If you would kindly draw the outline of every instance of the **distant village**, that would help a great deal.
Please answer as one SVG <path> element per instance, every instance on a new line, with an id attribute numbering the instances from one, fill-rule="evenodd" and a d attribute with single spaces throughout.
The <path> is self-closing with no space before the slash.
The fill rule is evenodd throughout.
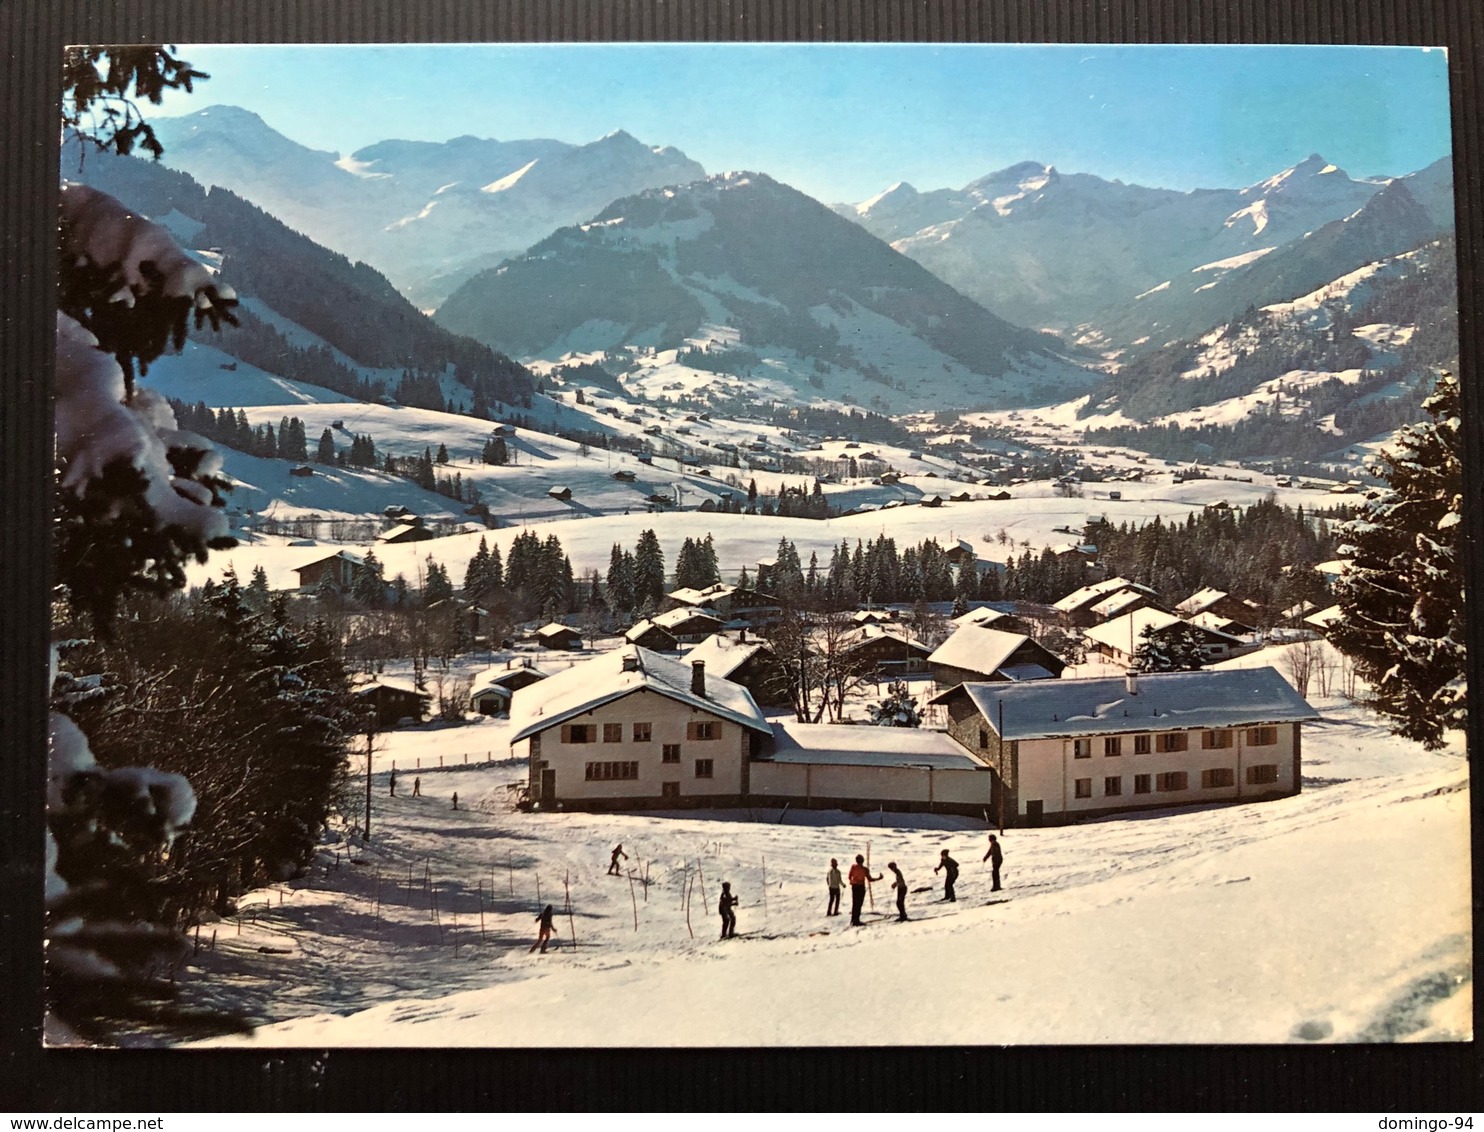
<path id="1" fill-rule="evenodd" d="M 1274 667 L 1209 667 L 1279 641 L 1316 642 L 1338 611 L 1308 598 L 1274 615 L 1252 600 L 1208 586 L 1174 600 L 1128 577 L 1101 577 L 1095 547 L 1074 541 L 1060 551 L 1087 581 L 1053 602 L 965 600 L 878 604 L 842 611 L 812 612 L 769 592 L 777 560 L 757 562 L 748 583 L 677 587 L 619 635 L 554 618 L 493 641 L 488 632 L 501 627 L 473 594 L 452 594 L 439 603 L 475 647 L 501 659 L 459 690 L 452 710 L 509 719 L 510 749 L 530 767 L 520 804 L 534 811 L 773 807 L 940 812 L 974 816 L 1000 828 L 1062 824 L 1137 810 L 1194 804 L 1256 802 L 1300 791 L 1303 724 L 1319 717 L 1294 684 Z M 411 681 L 383 674 L 364 677 L 355 692 L 387 728 L 421 721 L 440 706 L 420 671 Z M 299 567 L 301 593 L 354 588 L 364 559 L 342 550 Z M 947 551 L 956 571 L 984 569 L 963 540 Z M 1341 564 L 1320 563 L 1307 590 L 1320 598 Z"/>

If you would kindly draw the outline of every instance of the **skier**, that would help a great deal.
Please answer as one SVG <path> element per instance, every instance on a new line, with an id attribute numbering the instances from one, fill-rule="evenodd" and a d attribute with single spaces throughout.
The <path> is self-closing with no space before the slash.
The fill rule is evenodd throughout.
<path id="1" fill-rule="evenodd" d="M 721 939 L 726 939 L 735 935 L 736 914 L 733 910 L 739 901 L 737 897 L 731 893 L 729 882 L 723 882 L 718 909 L 722 920 Z"/>
<path id="2" fill-rule="evenodd" d="M 528 953 L 536 951 L 538 946 L 542 954 L 546 953 L 548 942 L 554 934 L 554 906 L 549 903 L 536 918 L 539 922 L 538 939 L 531 946 Z"/>
<path id="3" fill-rule="evenodd" d="M 456 811 L 458 808 L 458 794 L 455 790 L 452 795 L 452 809 Z"/>
<path id="4" fill-rule="evenodd" d="M 420 776 L 415 776 L 412 797 L 420 797 Z"/>
<path id="5" fill-rule="evenodd" d="M 1003 859 L 1003 852 L 995 834 L 989 834 L 989 846 L 984 859 L 991 862 L 992 872 L 992 891 L 1001 891 L 1000 870 Z"/>
<path id="6" fill-rule="evenodd" d="M 620 857 L 627 859 L 627 854 L 623 852 L 622 844 L 620 842 L 613 850 L 611 856 L 610 865 L 607 871 L 607 875 L 621 875 L 621 871 L 618 863 Z"/>
<path id="7" fill-rule="evenodd" d="M 396 796 L 396 772 L 394 767 L 390 773 L 389 782 L 389 792 L 391 796 Z"/>
<path id="8" fill-rule="evenodd" d="M 888 869 L 892 871 L 895 879 L 892 886 L 896 893 L 896 901 L 899 922 L 909 920 L 905 908 L 905 903 L 908 887 L 904 877 L 895 862 L 888 862 Z"/>
<path id="9" fill-rule="evenodd" d="M 941 870 L 946 870 L 944 900 L 950 902 L 957 902 L 954 888 L 959 869 L 958 863 L 950 856 L 948 850 L 944 848 L 941 852 L 940 864 L 934 870 L 935 874 Z"/>
<path id="10" fill-rule="evenodd" d="M 827 911 L 827 915 L 838 915 L 843 883 L 837 860 L 832 858 L 827 876 L 827 886 L 829 895 Z"/>
<path id="11" fill-rule="evenodd" d="M 871 876 L 865 865 L 864 855 L 857 854 L 848 876 L 852 894 L 852 909 L 850 922 L 852 926 L 862 926 L 861 915 L 865 900 L 867 882 L 882 880 L 881 875 Z"/>

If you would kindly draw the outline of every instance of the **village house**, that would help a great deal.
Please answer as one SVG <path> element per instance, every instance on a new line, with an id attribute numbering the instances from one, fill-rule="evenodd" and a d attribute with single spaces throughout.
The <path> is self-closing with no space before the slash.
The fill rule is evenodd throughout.
<path id="1" fill-rule="evenodd" d="M 924 643 L 910 636 L 906 631 L 875 623 L 867 623 L 847 632 L 840 642 L 841 651 L 855 662 L 884 676 L 923 672 L 932 649 Z"/>
<path id="2" fill-rule="evenodd" d="M 1030 619 L 990 605 L 982 605 L 971 609 L 963 614 L 952 619 L 952 624 L 956 627 L 974 625 L 984 627 L 992 627 L 1005 632 L 1030 634 Z"/>
<path id="3" fill-rule="evenodd" d="M 671 632 L 655 624 L 651 619 L 642 619 L 629 628 L 624 634 L 624 639 L 627 644 L 640 646 L 650 650 L 663 652 L 679 650 L 679 643 Z"/>
<path id="4" fill-rule="evenodd" d="M 1058 678 L 1066 666 L 1064 661 L 1028 636 L 970 623 L 960 627 L 927 658 L 927 665 L 937 687 L 944 688 L 968 681 L 1013 681 Z"/>
<path id="5" fill-rule="evenodd" d="M 432 701 L 431 694 L 417 689 L 411 682 L 383 676 L 352 689 L 352 695 L 359 706 L 374 713 L 377 724 L 383 728 L 394 728 L 405 718 L 419 723 L 427 713 Z"/>
<path id="6" fill-rule="evenodd" d="M 741 685 L 749 691 L 757 703 L 766 706 L 781 706 L 791 702 L 784 668 L 769 641 L 749 635 L 744 627 L 735 635 L 720 633 L 710 636 L 687 652 L 684 658 L 687 662 L 700 661 L 705 664 L 707 672 Z"/>
<path id="7" fill-rule="evenodd" d="M 1160 633 L 1178 626 L 1185 626 L 1200 639 L 1202 653 L 1208 661 L 1228 658 L 1243 648 L 1244 642 L 1232 635 L 1194 624 L 1172 614 L 1153 608 L 1145 608 L 1082 630 L 1090 653 L 1100 656 L 1111 663 L 1127 667 L 1132 664 L 1138 648 L 1144 641 L 1144 633 L 1149 630 Z"/>
<path id="8" fill-rule="evenodd" d="M 401 523 L 388 529 L 378 537 L 378 542 L 388 544 L 398 544 L 428 540 L 434 538 L 434 533 L 423 525 L 420 518 L 413 522 Z"/>
<path id="9" fill-rule="evenodd" d="M 1052 607 L 1067 625 L 1085 627 L 1097 624 L 1101 618 L 1092 609 L 1114 595 L 1127 590 L 1142 593 L 1151 598 L 1158 596 L 1153 589 L 1120 576 L 1082 586 L 1053 603 Z"/>
<path id="10" fill-rule="evenodd" d="M 485 715 L 507 715 L 515 691 L 548 678 L 553 672 L 532 665 L 528 658 L 521 658 L 519 662 L 511 661 L 506 666 L 489 669 L 476 677 L 470 691 L 470 708 Z"/>
<path id="11" fill-rule="evenodd" d="M 1095 619 L 1094 623 L 1102 623 L 1120 616 L 1145 608 L 1164 609 L 1150 590 L 1143 587 L 1129 587 L 1118 590 L 1089 607 L 1087 611 Z"/>
<path id="12" fill-rule="evenodd" d="M 299 575 L 299 589 L 304 590 L 313 590 L 327 580 L 339 590 L 346 591 L 353 585 L 356 577 L 366 569 L 364 558 L 346 551 L 340 551 L 332 555 L 317 559 L 294 570 Z"/>
<path id="13" fill-rule="evenodd" d="M 735 804 L 750 793 L 749 770 L 754 747 L 772 738 L 771 728 L 746 688 L 706 672 L 704 663 L 684 663 L 634 645 L 604 653 L 516 693 L 511 707 L 512 749 L 529 758 L 529 801 L 538 808 L 621 809 Z"/>
<path id="14" fill-rule="evenodd" d="M 545 649 L 581 649 L 581 635 L 577 630 L 565 625 L 553 622 L 538 628 L 533 635 L 534 640 Z"/>
<path id="15" fill-rule="evenodd" d="M 552 486 L 548 491 L 547 495 L 552 498 L 561 501 L 571 501 L 573 493 L 571 488 L 563 485 Z"/>
<path id="16" fill-rule="evenodd" d="M 991 811 L 1006 827 L 1057 824 L 1135 810 L 1199 803 L 1256 801 L 1297 794 L 1301 787 L 1301 724 L 1319 717 L 1309 704 L 1271 667 L 1042 681 L 960 684 L 929 701 L 946 706 L 949 735 L 995 770 L 995 793 Z"/>
<path id="17" fill-rule="evenodd" d="M 1215 621 L 1197 622 L 1213 627 L 1221 627 L 1223 631 L 1237 635 L 1253 633 L 1261 620 L 1263 610 L 1254 602 L 1239 598 L 1218 589 L 1208 587 L 1197 591 L 1176 606 L 1174 612 L 1193 621 L 1201 614 L 1208 614 L 1225 624 L 1218 625 Z"/>

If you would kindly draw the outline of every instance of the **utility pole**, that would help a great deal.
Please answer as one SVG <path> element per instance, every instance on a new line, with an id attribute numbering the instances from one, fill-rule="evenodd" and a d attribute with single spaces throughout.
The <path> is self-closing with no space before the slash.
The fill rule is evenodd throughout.
<path id="1" fill-rule="evenodd" d="M 365 727 L 367 766 L 365 784 L 365 812 L 363 830 L 363 840 L 369 842 L 371 831 L 372 797 L 372 783 L 374 739 L 378 729 L 376 716 L 373 709 L 371 714 L 367 717 Z"/>

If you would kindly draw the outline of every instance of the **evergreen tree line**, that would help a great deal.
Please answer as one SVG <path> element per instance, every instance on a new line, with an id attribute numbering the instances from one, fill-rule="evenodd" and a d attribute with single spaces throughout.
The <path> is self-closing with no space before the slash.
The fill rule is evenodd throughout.
<path id="1" fill-rule="evenodd" d="M 989 571 L 981 576 L 973 564 L 955 567 L 936 538 L 899 550 L 894 538 L 884 534 L 866 542 L 857 539 L 853 549 L 847 539 L 832 550 L 828 564 L 822 564 L 815 552 L 804 565 L 793 542 L 781 538 L 775 564 L 760 568 L 755 583 L 744 568 L 738 582 L 774 596 L 787 605 L 821 611 L 843 611 L 864 604 L 893 604 L 963 600 L 997 600 L 1002 596 L 997 572 Z"/>
<path id="2" fill-rule="evenodd" d="M 571 563 L 556 535 L 551 533 L 543 539 L 528 529 L 515 537 L 506 556 L 502 556 L 498 545 L 490 548 L 483 536 L 466 569 L 463 585 L 464 597 L 518 621 L 538 616 L 554 619 L 575 611 L 578 606 L 576 581 Z"/>
<path id="3" fill-rule="evenodd" d="M 616 543 L 611 548 L 605 601 L 608 609 L 617 616 L 648 615 L 657 610 L 666 592 L 666 571 L 664 554 L 655 532 L 649 528 L 641 532 L 632 551 L 626 550 Z M 700 585 L 711 585 L 720 576 L 706 571 L 707 552 L 711 568 L 715 566 L 715 557 L 709 532 L 703 544 L 704 549 L 698 555 L 693 539 L 686 540 L 691 546 L 687 563 L 688 576 L 692 582 L 700 582 L 702 577 L 709 578 Z"/>
<path id="4" fill-rule="evenodd" d="M 170 404 L 174 412 L 178 427 L 198 434 L 214 442 L 253 456 L 301 461 L 309 458 L 304 423 L 297 417 L 282 417 L 277 429 L 266 423 L 255 428 L 248 422 L 245 412 L 228 408 L 214 410 L 201 401 L 191 404 L 172 398 Z"/>
<path id="5" fill-rule="evenodd" d="M 1271 617 L 1302 600 L 1315 600 L 1323 597 L 1323 582 L 1306 567 L 1335 558 L 1338 543 L 1330 524 L 1334 514 L 1320 515 L 1281 505 L 1271 497 L 1244 508 L 1213 508 L 1190 514 L 1184 522 L 1155 519 L 1143 525 L 1092 523 L 1085 529 L 1086 540 L 1098 547 L 1098 562 L 1109 576 L 1122 576 L 1151 587 L 1165 599 L 1178 602 L 1202 587 L 1213 587 L 1265 606 Z M 1077 587 L 1059 580 L 1057 598 Z"/>

